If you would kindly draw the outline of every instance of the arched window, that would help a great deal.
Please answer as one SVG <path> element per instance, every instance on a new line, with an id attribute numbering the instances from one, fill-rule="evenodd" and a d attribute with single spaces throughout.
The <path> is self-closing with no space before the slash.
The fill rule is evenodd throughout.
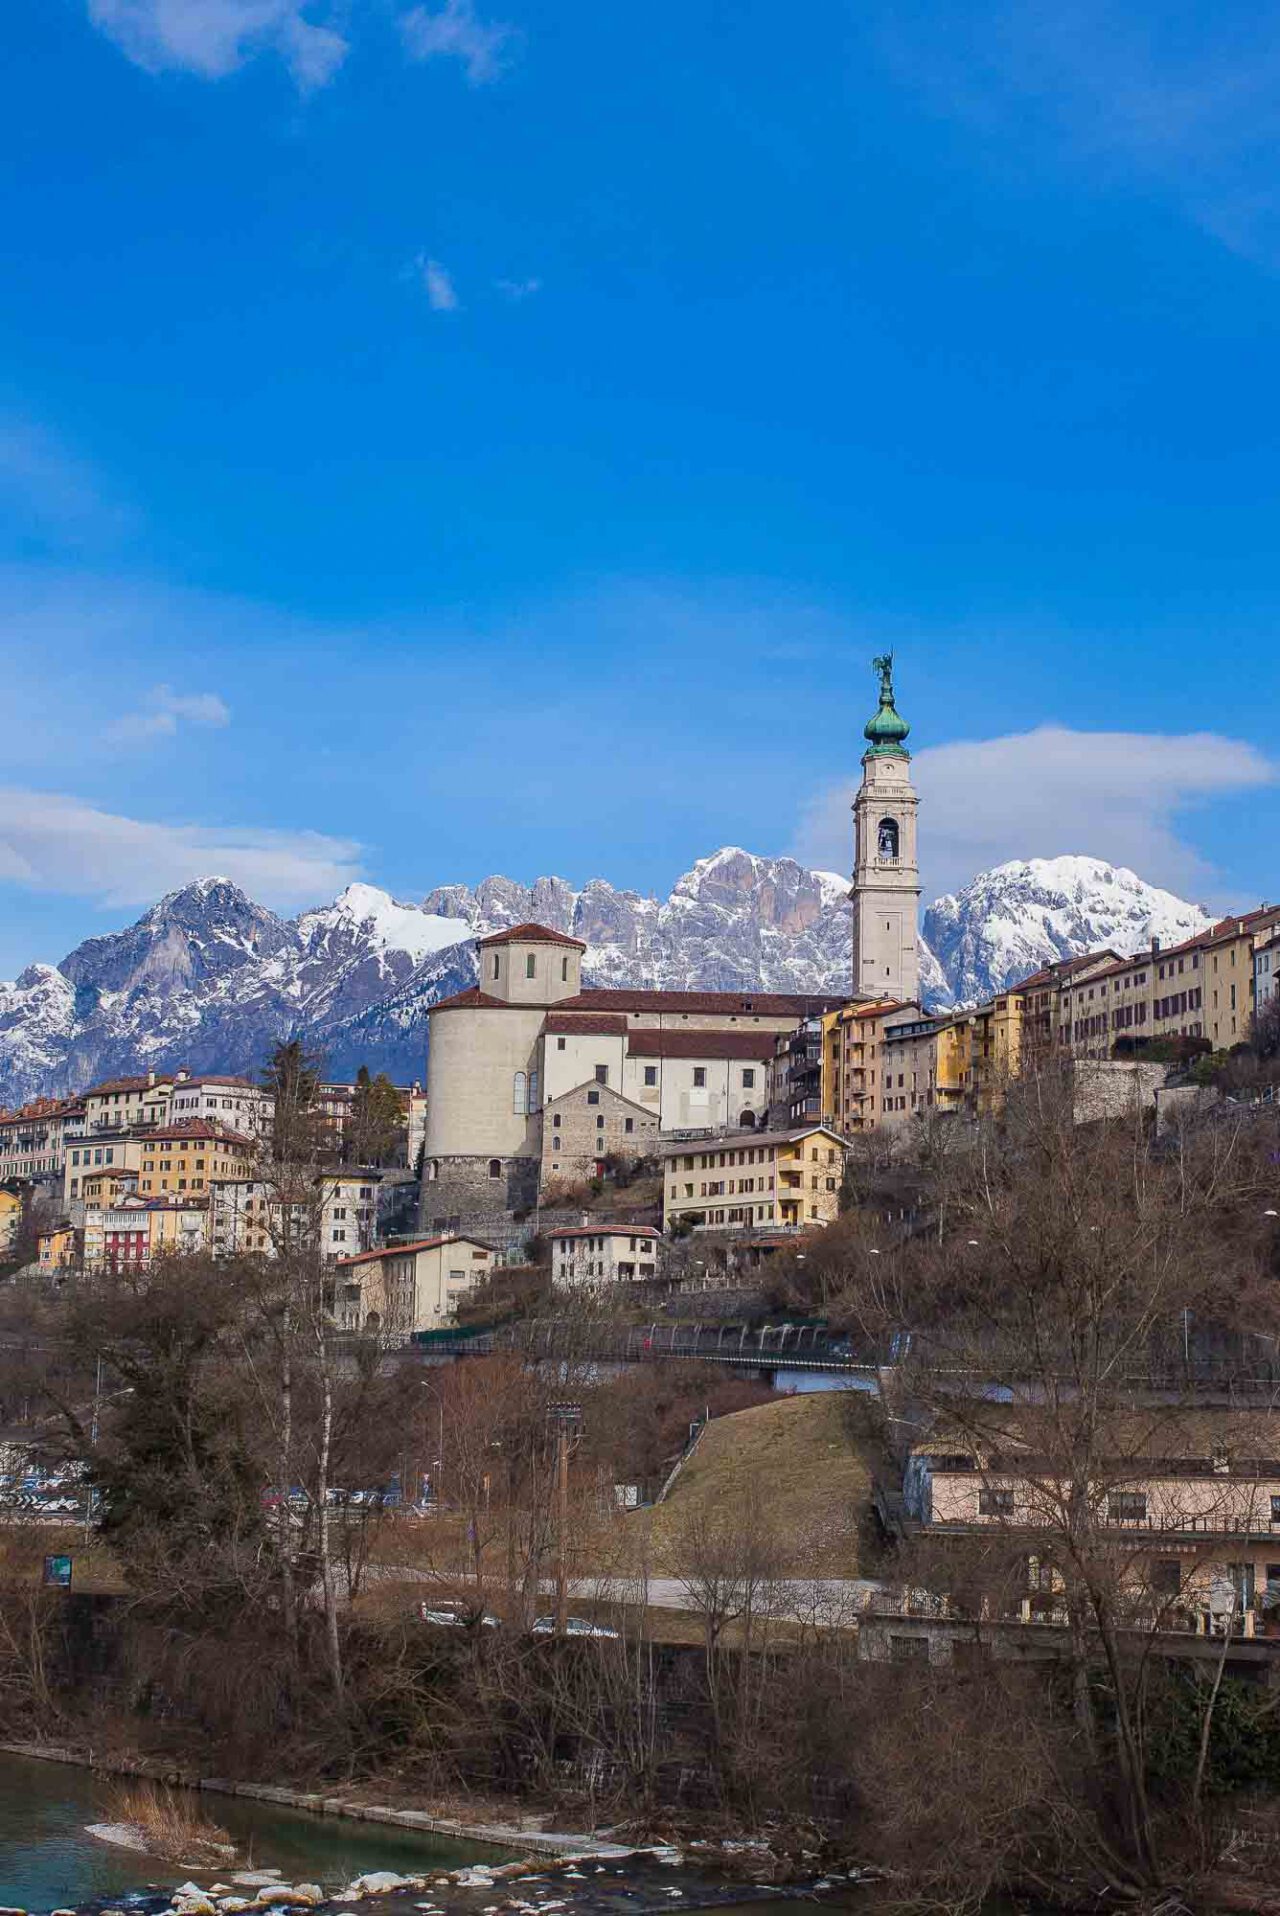
<path id="1" fill-rule="evenodd" d="M 496 1158 L 489 1160 L 488 1169 L 488 1175 L 490 1179 L 495 1180 L 500 1179 L 502 1172 L 501 1161 Z"/>
<path id="2" fill-rule="evenodd" d="M 744 1110 L 741 1114 L 740 1120 L 742 1128 L 747 1129 L 753 1129 L 755 1125 L 755 1116 L 753 1112 L 749 1110 Z"/>
<path id="3" fill-rule="evenodd" d="M 527 1110 L 527 1083 L 526 1074 L 522 1071 L 517 1071 L 513 1078 L 513 1114 L 524 1115 Z"/>
<path id="4" fill-rule="evenodd" d="M 878 857 L 883 860 L 891 859 L 896 860 L 899 856 L 899 827 L 896 819 L 885 817 L 880 821 L 878 829 Z"/>
<path id="5" fill-rule="evenodd" d="M 438 1178 L 439 1172 L 439 1167 L 438 1160 L 427 1160 L 425 1166 L 425 1172 L 427 1181 L 434 1181 Z"/>

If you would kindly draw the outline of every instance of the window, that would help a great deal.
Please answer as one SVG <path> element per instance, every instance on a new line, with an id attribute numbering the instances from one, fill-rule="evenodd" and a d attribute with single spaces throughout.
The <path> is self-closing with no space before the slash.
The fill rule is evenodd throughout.
<path id="1" fill-rule="evenodd" d="M 494 952 L 492 959 L 491 977 L 496 980 L 499 974 L 500 961 L 498 953 Z"/>
<path id="2" fill-rule="evenodd" d="M 530 953 L 526 955 L 525 968 L 525 973 L 526 979 L 533 979 L 536 975 L 536 957 L 534 953 Z"/>
<path id="3" fill-rule="evenodd" d="M 607 1065 L 597 1064 L 594 1068 L 594 1075 L 596 1084 L 607 1085 L 608 1079 L 608 1069 Z"/>
<path id="4" fill-rule="evenodd" d="M 1147 1518 L 1147 1498 L 1144 1492 L 1111 1492 L 1107 1499 L 1107 1520 L 1111 1522 L 1145 1522 Z"/>
<path id="5" fill-rule="evenodd" d="M 634 1131 L 634 1119 L 628 1116 L 625 1120 L 625 1132 L 629 1134 Z"/>
<path id="6" fill-rule="evenodd" d="M 605 1123 L 604 1115 L 599 1115 L 596 1120 L 596 1125 L 598 1130 L 603 1130 Z"/>
<path id="7" fill-rule="evenodd" d="M 986 1517 L 1010 1517 L 1014 1514 L 1015 1504 L 1015 1494 L 1011 1488 L 981 1488 L 979 1492 L 979 1515 Z"/>
<path id="8" fill-rule="evenodd" d="M 496 1158 L 489 1160 L 488 1169 L 488 1177 L 495 1180 L 501 1178 L 501 1161 Z"/>
<path id="9" fill-rule="evenodd" d="M 600 1101 L 600 1095 L 598 1090 L 588 1090 L 586 1101 L 588 1105 L 598 1105 Z"/>
<path id="10" fill-rule="evenodd" d="M 566 954 L 562 959 L 561 975 L 562 981 L 568 982 L 569 971 L 568 968 L 569 962 Z"/>
<path id="11" fill-rule="evenodd" d="M 644 1067 L 644 1076 L 643 1080 L 645 1086 L 656 1086 L 658 1075 L 656 1065 L 648 1065 Z"/>
<path id="12" fill-rule="evenodd" d="M 693 1084 L 695 1088 L 703 1088 L 706 1084 L 706 1072 L 705 1067 L 698 1066 L 693 1068 Z"/>
<path id="13" fill-rule="evenodd" d="M 559 1129 L 561 1125 L 561 1114 L 557 1113 L 553 1115 L 553 1129 Z"/>
<path id="14" fill-rule="evenodd" d="M 890 1651 L 891 1661 L 898 1663 L 927 1663 L 929 1659 L 929 1645 L 927 1635 L 890 1635 Z"/>
<path id="15" fill-rule="evenodd" d="M 752 1089 L 755 1085 L 755 1072 L 754 1068 L 744 1068 L 742 1072 L 742 1085 L 744 1089 Z"/>
<path id="16" fill-rule="evenodd" d="M 522 1071 L 517 1071 L 513 1077 L 512 1109 L 514 1114 L 519 1115 L 525 1114 L 527 1110 L 527 1083 L 526 1074 Z"/>
<path id="17" fill-rule="evenodd" d="M 565 1037 L 561 1036 L 557 1038 L 557 1051 L 563 1051 L 566 1049 L 566 1041 Z"/>
<path id="18" fill-rule="evenodd" d="M 879 824 L 877 836 L 877 849 L 878 857 L 883 860 L 896 860 L 899 855 L 899 827 L 897 821 L 891 818 L 883 818 Z"/>

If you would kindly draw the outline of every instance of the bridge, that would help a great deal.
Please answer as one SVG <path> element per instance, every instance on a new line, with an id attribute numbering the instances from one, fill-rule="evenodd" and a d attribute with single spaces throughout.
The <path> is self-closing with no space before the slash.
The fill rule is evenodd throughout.
<path id="1" fill-rule="evenodd" d="M 787 1323 L 755 1326 L 740 1323 L 690 1324 L 656 1322 L 640 1325 L 594 1325 L 573 1319 L 534 1319 L 525 1324 L 473 1336 L 435 1335 L 411 1345 L 411 1352 L 426 1362 L 505 1352 L 518 1354 L 530 1362 L 546 1361 L 635 1364 L 658 1361 L 695 1361 L 730 1369 L 772 1373 L 778 1370 L 838 1374 L 873 1385 L 885 1358 L 873 1350 L 855 1350 L 847 1338 L 816 1325 Z"/>

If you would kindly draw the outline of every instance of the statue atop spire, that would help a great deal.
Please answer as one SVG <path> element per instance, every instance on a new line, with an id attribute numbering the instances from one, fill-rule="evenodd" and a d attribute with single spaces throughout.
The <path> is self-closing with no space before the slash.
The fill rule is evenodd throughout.
<path id="1" fill-rule="evenodd" d="M 870 752 L 879 756 L 895 756 L 908 757 L 904 744 L 910 728 L 896 711 L 892 678 L 894 656 L 891 651 L 872 659 L 872 666 L 880 678 L 879 709 L 863 730 Z"/>

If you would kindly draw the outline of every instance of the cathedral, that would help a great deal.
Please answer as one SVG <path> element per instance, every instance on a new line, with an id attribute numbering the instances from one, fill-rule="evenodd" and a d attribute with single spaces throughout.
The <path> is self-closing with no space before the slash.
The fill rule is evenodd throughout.
<path id="1" fill-rule="evenodd" d="M 651 1155 L 664 1138 L 769 1132 L 788 1118 L 770 1094 L 779 1044 L 855 999 L 915 1005 L 918 989 L 917 804 L 905 742 L 909 728 L 895 708 L 891 654 L 873 662 L 879 677 L 879 707 L 865 728 L 861 784 L 854 801 L 851 989 L 812 994 L 583 987 L 584 943 L 564 932 L 529 922 L 477 941 L 477 984 L 431 1007 L 421 1225 L 430 1232 L 496 1229 L 555 1201 L 558 1188 L 600 1173 L 608 1159 Z"/>

